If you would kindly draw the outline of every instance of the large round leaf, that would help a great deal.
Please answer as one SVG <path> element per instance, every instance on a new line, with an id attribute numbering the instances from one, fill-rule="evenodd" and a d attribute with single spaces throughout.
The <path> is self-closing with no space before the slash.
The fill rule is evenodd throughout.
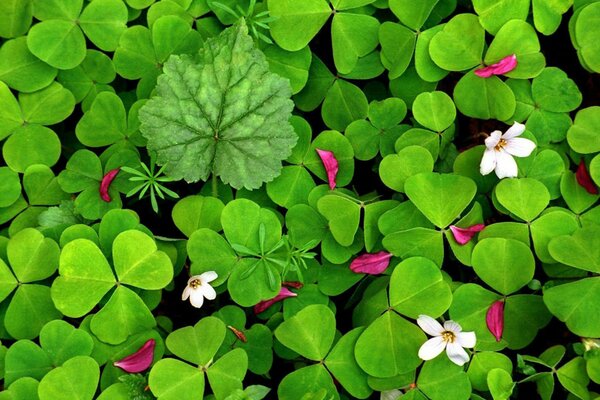
<path id="1" fill-rule="evenodd" d="M 316 364 L 301 368 L 285 376 L 282 380 L 277 391 L 277 398 L 281 400 L 294 400 L 308 396 L 308 398 L 325 398 L 335 400 L 339 400 L 339 395 L 337 389 L 331 376 L 325 367 L 320 364 Z"/>
<path id="2" fill-rule="evenodd" d="M 528 17 L 530 1 L 528 0 L 473 0 L 473 6 L 478 15 L 482 26 L 493 35 L 510 20 L 524 20 Z"/>
<path id="3" fill-rule="evenodd" d="M 346 74 L 351 72 L 356 67 L 359 57 L 364 57 L 376 48 L 378 44 L 378 37 L 379 23 L 377 19 L 368 15 L 348 13 L 336 13 L 333 18 L 331 29 L 333 53 L 334 60 L 337 70 L 341 73 Z"/>
<path id="4" fill-rule="evenodd" d="M 471 392 L 471 383 L 464 369 L 452 363 L 444 353 L 434 359 L 426 362 L 420 372 L 418 377 L 417 384 L 421 391 L 431 400 L 442 400 L 446 399 L 461 400 L 466 400 L 470 398 Z"/>
<path id="5" fill-rule="evenodd" d="M 174 223 L 180 231 L 189 237 L 197 230 L 201 228 L 207 228 L 216 231 L 221 231 L 221 225 L 220 218 L 224 205 L 219 198 L 198 196 L 188 196 L 178 201 L 172 211 L 172 218 Z"/>
<path id="6" fill-rule="evenodd" d="M 444 228 L 451 224 L 464 210 L 475 196 L 476 190 L 476 184 L 470 179 L 462 176 L 450 174 L 428 173 L 422 173 L 413 176 L 407 179 L 404 186 L 405 191 L 408 197 L 427 218 L 435 225 L 440 228 Z"/>
<path id="7" fill-rule="evenodd" d="M 533 277 L 535 269 L 535 261 L 532 253 L 528 246 L 514 239 L 494 238 L 487 238 L 478 242 L 473 251 L 472 260 L 473 267 L 478 276 L 492 288 L 505 295 L 511 294 L 526 285 Z"/>
<path id="8" fill-rule="evenodd" d="M 288 121 L 293 104 L 290 99 L 291 89 L 288 81 L 270 72 L 265 56 L 255 47 L 244 23 L 240 23 L 206 42 L 199 63 L 186 56 L 173 56 L 164 64 L 164 73 L 158 81 L 157 94 L 139 110 L 140 130 L 148 140 L 148 148 L 157 152 L 157 163 L 167 165 L 165 173 L 176 179 L 184 179 L 189 182 L 207 179 L 212 173 L 220 176 L 222 181 L 238 188 L 254 189 L 280 174 L 281 160 L 289 156 L 297 137 Z"/>
<path id="9" fill-rule="evenodd" d="M 340 131 L 344 131 L 349 124 L 356 120 L 365 118 L 368 113 L 368 101 L 363 91 L 353 84 L 341 79 L 337 79 L 329 89 L 324 100 L 321 111 L 321 115 L 326 125 L 331 129 Z"/>

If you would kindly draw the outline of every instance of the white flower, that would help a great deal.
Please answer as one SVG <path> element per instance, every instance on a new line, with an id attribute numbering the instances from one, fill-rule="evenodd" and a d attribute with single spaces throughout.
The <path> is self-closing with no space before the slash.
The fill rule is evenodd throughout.
<path id="1" fill-rule="evenodd" d="M 462 332 L 461 326 L 457 323 L 451 320 L 445 321 L 443 327 L 437 320 L 425 315 L 419 315 L 417 322 L 423 331 L 433 337 L 425 342 L 420 348 L 418 354 L 419 358 L 426 360 L 430 360 L 436 357 L 445 349 L 447 354 L 451 361 L 460 366 L 464 365 L 469 360 L 469 356 L 463 348 L 473 348 L 476 343 L 476 336 L 474 332 Z"/>
<path id="2" fill-rule="evenodd" d="M 534 142 L 528 139 L 522 138 L 518 138 L 525 130 L 525 125 L 516 122 L 503 134 L 497 130 L 492 132 L 489 137 L 485 139 L 486 148 L 480 164 L 480 173 L 485 176 L 495 170 L 496 175 L 501 179 L 507 177 L 517 177 L 518 173 L 518 168 L 513 156 L 518 157 L 525 157 L 529 156 L 536 146 Z"/>
<path id="3" fill-rule="evenodd" d="M 182 301 L 186 301 L 189 297 L 191 305 L 199 309 L 203 304 L 204 299 L 213 300 L 216 298 L 216 293 L 212 286 L 208 284 L 218 278 L 217 272 L 212 271 L 208 271 L 198 275 L 192 276 L 188 281 L 186 286 L 182 294 Z"/>

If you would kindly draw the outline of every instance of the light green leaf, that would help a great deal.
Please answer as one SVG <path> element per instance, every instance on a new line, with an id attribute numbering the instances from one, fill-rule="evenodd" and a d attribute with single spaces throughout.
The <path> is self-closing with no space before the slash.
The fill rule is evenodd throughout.
<path id="1" fill-rule="evenodd" d="M 77 356 L 67 361 L 60 367 L 56 368 L 48 373 L 40 382 L 38 393 L 41 400 L 51 400 L 59 398 L 65 398 L 81 400 L 91 400 L 94 398 L 100 375 L 99 367 L 96 361 L 90 357 L 86 356 Z"/>
<path id="2" fill-rule="evenodd" d="M 335 195 L 325 195 L 319 199 L 317 206 L 318 210 L 327 220 L 329 224 L 329 228 L 334 238 L 343 246 L 349 246 L 352 244 L 359 225 L 361 208 L 359 204 L 343 197 Z"/>
<path id="3" fill-rule="evenodd" d="M 269 11 L 271 16 L 277 19 L 270 23 L 270 31 L 276 43 L 285 50 L 292 51 L 296 51 L 301 49 L 306 46 L 319 31 L 328 19 L 332 11 L 326 0 L 308 0 L 300 2 L 293 0 L 270 0 L 268 4 Z M 296 29 L 289 29 L 292 25 Z"/>
<path id="4" fill-rule="evenodd" d="M 475 271 L 480 278 L 494 289 L 505 295 L 511 294 L 526 285 L 533 277 L 535 269 L 535 261 L 532 253 L 529 247 L 520 242 L 513 239 L 493 238 L 486 238 L 478 242 L 473 251 L 472 258 L 473 267 Z"/>
<path id="5" fill-rule="evenodd" d="M 425 314 L 435 318 L 439 317 L 449 308 L 452 301 L 452 294 L 450 288 L 443 278 L 442 274 L 438 266 L 427 258 L 413 257 L 405 260 L 396 266 L 393 271 L 390 283 L 390 305 L 399 313 L 415 319 L 421 314 Z"/>
<path id="6" fill-rule="evenodd" d="M 436 34 L 431 40 L 429 50 L 433 61 L 440 67 L 449 71 L 461 71 L 469 69 L 479 64 L 481 59 L 485 42 L 485 32 L 476 15 L 472 14 L 458 14 L 451 19 L 444 27 L 442 31 Z"/>
<path id="7" fill-rule="evenodd" d="M 315 304 L 306 307 L 299 312 L 294 316 L 285 321 L 276 329 L 274 333 L 276 337 L 282 344 L 309 359 L 315 361 L 320 361 L 324 359 L 329 351 L 333 342 L 335 334 L 335 316 L 331 310 L 326 305 Z"/>
<path id="8" fill-rule="evenodd" d="M 379 23 L 377 19 L 368 15 L 348 13 L 336 13 L 333 18 L 331 29 L 333 53 L 334 60 L 337 70 L 341 73 L 345 74 L 349 73 L 356 67 L 359 57 L 365 56 L 375 49 L 378 44 L 378 37 Z"/>
<path id="9" fill-rule="evenodd" d="M 422 173 L 413 176 L 407 179 L 405 185 L 405 191 L 408 197 L 427 218 L 439 228 L 445 228 L 461 214 L 471 201 L 475 195 L 476 191 L 476 184 L 470 179 L 462 176 L 450 174 L 428 173 Z"/>
<path id="10" fill-rule="evenodd" d="M 536 218 L 547 206 L 550 200 L 550 196 L 545 186 L 540 182 L 531 178 L 523 178 L 519 179 L 503 179 L 496 187 L 495 193 L 500 204 L 518 217 L 528 222 Z"/>
<path id="11" fill-rule="evenodd" d="M 592 277 L 552 287 L 544 290 L 544 302 L 552 314 L 562 321 L 565 322 L 570 331 L 583 337 L 596 337 L 600 336 L 600 300 L 600 277 Z"/>

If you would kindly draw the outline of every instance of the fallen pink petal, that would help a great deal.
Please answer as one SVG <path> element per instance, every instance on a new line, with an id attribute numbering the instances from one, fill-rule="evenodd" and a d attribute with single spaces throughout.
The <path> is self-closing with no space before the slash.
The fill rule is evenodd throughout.
<path id="1" fill-rule="evenodd" d="M 454 225 L 450 225 L 450 229 L 457 243 L 461 245 L 465 245 L 473 238 L 475 234 L 481 231 L 485 228 L 485 224 L 477 224 L 467 228 L 461 228 Z"/>
<path id="2" fill-rule="evenodd" d="M 328 183 L 331 190 L 335 189 L 336 185 L 336 179 L 339 168 L 338 162 L 333 152 L 325 150 L 315 149 L 321 159 L 327 174 L 328 179 Z"/>
<path id="3" fill-rule="evenodd" d="M 504 58 L 498 62 L 494 64 L 475 70 L 476 75 L 482 78 L 487 78 L 493 75 L 500 75 L 505 74 L 515 69 L 518 65 L 517 58 L 515 54 L 513 54 Z"/>
<path id="4" fill-rule="evenodd" d="M 149 368 L 153 361 L 155 345 L 156 343 L 154 339 L 149 339 L 138 351 L 133 354 L 113 363 L 113 365 L 120 368 L 126 372 L 131 373 L 139 373 Z"/>
<path id="5" fill-rule="evenodd" d="M 289 297 L 294 297 L 298 295 L 285 287 L 282 287 L 278 295 L 271 299 L 259 302 L 254 307 L 254 313 L 257 314 L 261 313 L 277 302 Z"/>
<path id="6" fill-rule="evenodd" d="M 247 339 L 244 333 L 241 331 L 230 325 L 228 325 L 227 328 L 231 330 L 238 339 L 244 343 L 247 343 Z"/>
<path id="7" fill-rule="evenodd" d="M 356 273 L 363 273 L 367 274 L 376 275 L 380 274 L 387 269 L 392 254 L 385 251 L 381 251 L 376 253 L 370 254 L 363 254 L 358 257 L 351 262 L 350 267 L 351 270 Z"/>
<path id="8" fill-rule="evenodd" d="M 504 301 L 498 300 L 493 303 L 489 308 L 486 315 L 486 323 L 488 328 L 493 335 L 496 339 L 496 341 L 500 341 L 502 337 L 504 325 Z"/>
<path id="9" fill-rule="evenodd" d="M 102 199 L 106 202 L 110 202 L 111 198 L 108 191 L 111 184 L 116 177 L 120 170 L 120 168 L 117 168 L 110 171 L 103 176 L 100 186 L 100 195 Z"/>
<path id="10" fill-rule="evenodd" d="M 582 158 L 579 164 L 578 168 L 576 172 L 576 179 L 580 186 L 582 186 L 589 193 L 595 195 L 599 193 L 598 189 L 592 180 L 586 167 L 584 159 Z"/>

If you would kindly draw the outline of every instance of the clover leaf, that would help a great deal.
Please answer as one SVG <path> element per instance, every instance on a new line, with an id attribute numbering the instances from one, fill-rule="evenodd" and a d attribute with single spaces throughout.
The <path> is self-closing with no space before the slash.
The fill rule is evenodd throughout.
<path id="1" fill-rule="evenodd" d="M 217 38 L 207 41 L 201 54 L 194 59 L 186 56 L 172 56 L 165 65 L 165 73 L 160 77 L 157 88 L 158 96 L 148 101 L 140 111 L 141 131 L 148 140 L 148 148 L 157 152 L 158 164 L 167 164 L 166 175 L 191 182 L 207 179 L 211 173 L 220 176 L 222 180 L 236 188 L 255 188 L 277 176 L 281 168 L 281 160 L 289 155 L 297 137 L 287 121 L 292 107 L 289 97 L 291 93 L 289 83 L 268 71 L 268 64 L 262 54 L 255 48 L 244 23 L 240 22 L 227 30 Z M 191 112 L 199 117 L 192 121 L 187 116 Z M 213 87 L 214 92 L 206 90 Z"/>

